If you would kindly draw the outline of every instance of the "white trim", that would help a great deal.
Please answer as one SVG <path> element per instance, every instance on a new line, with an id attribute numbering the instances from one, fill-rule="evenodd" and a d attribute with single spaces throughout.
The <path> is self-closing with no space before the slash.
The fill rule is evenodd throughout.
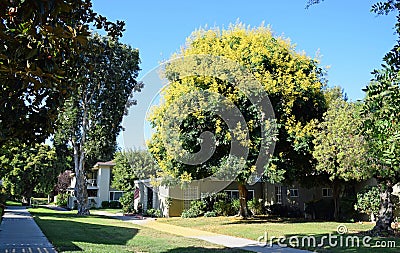
<path id="1" fill-rule="evenodd" d="M 332 188 L 326 187 L 328 188 L 322 188 L 322 197 L 327 198 L 331 197 L 333 196 L 333 192 Z M 325 189 L 327 194 L 324 194 L 324 191 Z"/>

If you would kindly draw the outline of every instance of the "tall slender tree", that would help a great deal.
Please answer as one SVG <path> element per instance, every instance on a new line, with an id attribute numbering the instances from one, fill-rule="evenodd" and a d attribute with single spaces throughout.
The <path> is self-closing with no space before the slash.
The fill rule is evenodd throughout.
<path id="1" fill-rule="evenodd" d="M 74 93 L 71 98 L 66 101 L 58 121 L 58 140 L 69 142 L 73 149 L 75 177 L 76 177 L 75 195 L 77 199 L 79 216 L 90 214 L 86 185 L 86 168 L 94 165 L 95 160 L 111 160 L 116 149 L 116 139 L 121 129 L 122 119 L 129 106 L 136 103 L 132 96 L 134 91 L 140 91 L 143 85 L 136 81 L 139 69 L 139 51 L 112 39 L 96 35 L 88 40 L 88 50 L 77 59 L 69 63 L 68 76 L 68 82 L 77 83 L 79 87 Z"/>

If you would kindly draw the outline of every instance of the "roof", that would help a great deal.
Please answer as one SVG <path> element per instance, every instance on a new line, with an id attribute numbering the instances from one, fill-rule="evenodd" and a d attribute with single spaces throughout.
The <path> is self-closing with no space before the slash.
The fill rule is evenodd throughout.
<path id="1" fill-rule="evenodd" d="M 115 163 L 112 161 L 109 161 L 105 162 L 97 162 L 94 166 L 94 167 L 105 166 L 115 166 Z"/>

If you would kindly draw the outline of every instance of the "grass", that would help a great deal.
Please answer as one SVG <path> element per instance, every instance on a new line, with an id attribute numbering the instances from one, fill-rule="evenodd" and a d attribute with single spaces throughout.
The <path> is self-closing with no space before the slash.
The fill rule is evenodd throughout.
<path id="1" fill-rule="evenodd" d="M 101 216 L 93 215 L 85 217 L 77 216 L 75 211 L 57 211 L 41 208 L 29 209 L 37 223 L 48 238 L 56 248 L 58 252 L 94 252 L 98 253 L 125 252 L 190 252 L 194 253 L 201 252 L 247 252 L 241 250 L 229 249 L 202 241 L 173 235 L 168 233 L 162 233 L 156 230 Z"/>
<path id="2" fill-rule="evenodd" d="M 100 208 L 98 209 L 94 209 L 90 211 L 102 211 L 111 213 L 115 214 L 119 213 L 123 213 L 122 209 L 118 209 L 104 208 Z"/>
<path id="3" fill-rule="evenodd" d="M 14 201 L 10 200 L 7 200 L 5 204 L 7 206 L 22 206 L 22 204 L 23 203 Z"/>
<path id="4" fill-rule="evenodd" d="M 297 236 L 301 239 L 302 237 L 312 235 L 316 237 L 317 243 L 321 241 L 322 237 L 331 234 L 338 237 L 337 230 L 338 226 L 345 225 L 348 231 L 348 235 L 351 236 L 357 235 L 360 239 L 360 246 L 363 246 L 362 237 L 374 226 L 370 223 L 349 223 L 327 222 L 312 222 L 290 219 L 273 219 L 265 217 L 261 218 L 244 220 L 236 217 L 201 217 L 193 219 L 173 218 L 159 219 L 156 221 L 185 227 L 189 227 L 206 231 L 251 239 L 256 240 L 267 233 L 268 238 L 275 237 L 275 238 L 282 237 L 290 238 L 292 236 Z M 374 246 L 377 241 L 384 240 L 387 245 L 389 241 L 394 241 L 397 247 L 380 248 L 376 247 L 362 247 L 358 248 L 354 247 L 340 247 L 340 242 L 338 238 L 338 247 L 330 247 L 327 239 L 323 240 L 324 244 L 319 247 L 304 247 L 304 248 L 321 252 L 377 252 L 400 252 L 400 238 L 396 237 L 394 238 L 373 238 L 371 242 L 366 242 Z M 346 236 L 342 236 L 344 241 L 342 245 L 345 245 Z"/>

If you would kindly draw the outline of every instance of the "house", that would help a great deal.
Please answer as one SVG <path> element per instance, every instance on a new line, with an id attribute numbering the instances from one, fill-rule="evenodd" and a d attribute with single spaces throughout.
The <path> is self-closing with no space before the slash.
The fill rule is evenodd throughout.
<path id="1" fill-rule="evenodd" d="M 100 208 L 103 201 L 119 201 L 119 198 L 122 196 L 123 192 L 115 189 L 111 187 L 112 175 L 112 169 L 115 163 L 111 161 L 107 162 L 97 162 L 87 175 L 87 186 L 88 198 L 92 207 Z M 72 177 L 71 184 L 67 191 L 71 194 L 68 199 L 68 208 L 74 209 L 76 204 L 76 198 L 74 195 L 74 189 L 76 181 L 76 177 Z"/>
<path id="2" fill-rule="evenodd" d="M 188 209 L 192 200 L 200 199 L 203 194 L 221 191 L 226 192 L 230 198 L 235 199 L 239 198 L 238 186 L 236 182 L 209 179 L 193 181 L 183 188 L 179 186 L 153 186 L 148 178 L 145 180 L 139 180 L 135 181 L 136 188 L 139 188 L 139 197 L 134 202 L 134 207 L 136 210 L 140 209 L 147 210 L 152 208 L 161 210 L 161 213 L 166 217 L 180 216 L 183 210 Z M 264 199 L 263 183 L 259 182 L 255 184 L 247 186 L 248 194 L 247 199 Z"/>
<path id="3" fill-rule="evenodd" d="M 136 180 L 135 184 L 139 194 L 133 203 L 136 210 L 141 209 L 145 211 L 149 209 L 159 209 L 164 217 L 180 216 L 183 210 L 189 208 L 191 200 L 200 199 L 204 194 L 209 193 L 222 191 L 227 193 L 230 198 L 235 199 L 239 198 L 238 186 L 236 182 L 225 181 L 213 179 L 207 179 L 190 182 L 184 189 L 178 186 L 154 186 L 149 179 L 144 180 Z M 315 186 L 311 188 L 305 188 L 296 183 L 291 185 L 273 184 L 258 181 L 255 185 L 247 185 L 248 193 L 247 199 L 260 199 L 264 200 L 265 206 L 277 205 L 289 207 L 298 211 L 302 215 L 306 214 L 307 204 L 315 202 L 321 202 L 326 207 L 328 212 L 333 212 L 332 208 L 325 203 L 333 203 L 333 189 L 329 186 Z M 123 191 L 111 188 L 113 161 L 96 163 L 87 176 L 87 183 L 88 197 L 92 207 L 100 208 L 103 201 L 119 201 L 119 198 L 123 195 Z M 74 195 L 75 178 L 72 178 L 71 186 L 69 188 L 70 196 L 68 200 L 68 207 L 72 209 L 76 206 L 76 199 Z M 376 180 L 371 179 L 369 180 L 355 184 L 350 193 L 353 195 L 367 185 L 376 185 Z M 397 184 L 394 188 L 394 194 L 400 195 L 400 188 Z M 320 218 L 331 218 L 326 216 Z"/>

